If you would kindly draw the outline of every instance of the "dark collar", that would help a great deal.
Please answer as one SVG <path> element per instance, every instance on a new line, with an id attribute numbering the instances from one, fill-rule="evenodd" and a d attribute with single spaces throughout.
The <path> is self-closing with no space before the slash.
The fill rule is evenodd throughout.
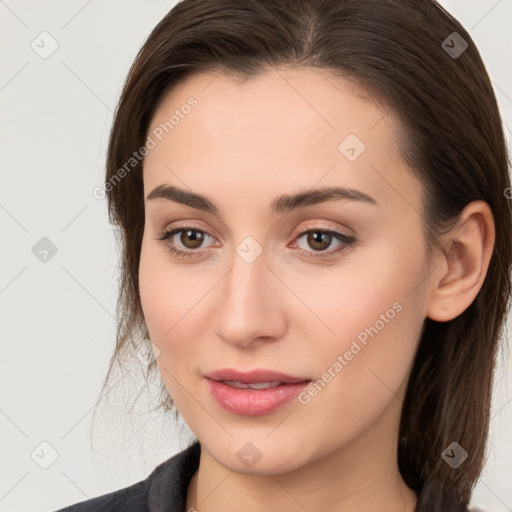
<path id="1" fill-rule="evenodd" d="M 186 512 L 186 501 L 190 480 L 198 468 L 201 450 L 199 441 L 195 441 L 189 447 L 157 466 L 147 479 L 149 483 L 148 498 L 148 512 Z M 449 496 L 444 492 L 440 492 L 434 481 L 424 486 L 418 500 L 416 512 L 429 511 L 458 512 L 469 510 L 460 505 L 455 495 Z"/>
<path id="2" fill-rule="evenodd" d="M 148 495 L 148 512 L 186 512 L 186 500 L 189 484 L 192 477 L 199 465 L 200 453 L 200 443 L 196 441 L 189 447 L 157 466 L 147 479 L 150 481 Z"/>

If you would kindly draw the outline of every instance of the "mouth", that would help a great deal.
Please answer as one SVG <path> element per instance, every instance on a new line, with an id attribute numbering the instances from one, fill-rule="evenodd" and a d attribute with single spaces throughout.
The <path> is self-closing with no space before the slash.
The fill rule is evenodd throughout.
<path id="1" fill-rule="evenodd" d="M 213 371 L 203 375 L 211 380 L 224 382 L 229 385 L 244 384 L 252 384 L 263 385 L 270 384 L 265 387 L 273 387 L 284 384 L 293 384 L 302 382 L 311 381 L 311 377 L 302 377 L 286 374 L 278 371 L 266 369 L 255 369 L 247 372 L 243 372 L 233 368 L 226 368 Z M 255 389 L 265 389 L 260 387 Z"/>
<path id="2" fill-rule="evenodd" d="M 237 415 L 258 416 L 270 413 L 287 404 L 309 385 L 311 378 L 297 377 L 270 370 L 254 370 L 250 372 L 242 372 L 232 369 L 225 369 L 209 373 L 205 375 L 210 393 L 219 405 L 226 410 Z"/>
<path id="3" fill-rule="evenodd" d="M 250 383 L 242 382 L 231 380 L 223 380 L 219 381 L 229 386 L 239 389 L 254 389 L 259 390 L 263 389 L 274 388 L 286 384 L 281 382 L 276 381 L 272 382 L 254 382 Z"/>

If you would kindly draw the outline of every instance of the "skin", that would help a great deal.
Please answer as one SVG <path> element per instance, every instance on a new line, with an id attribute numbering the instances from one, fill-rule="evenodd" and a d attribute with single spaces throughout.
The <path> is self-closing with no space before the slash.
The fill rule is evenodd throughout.
<path id="1" fill-rule="evenodd" d="M 161 350 L 157 362 L 167 389 L 202 448 L 199 468 L 188 487 L 187 508 L 211 512 L 237 509 L 256 511 L 413 511 L 418 498 L 401 478 L 396 459 L 399 420 L 408 378 L 426 316 L 442 322 L 456 317 L 470 305 L 483 283 L 494 241 L 494 222 L 488 205 L 480 200 L 468 205 L 443 243 L 446 251 L 437 253 L 434 265 L 428 265 L 421 215 L 422 186 L 402 162 L 397 141 L 398 122 L 390 111 L 346 81 L 323 70 L 304 68 L 272 68 L 243 84 L 224 74 L 193 74 L 165 94 L 150 123 L 150 133 L 193 95 L 199 104 L 147 154 L 144 164 L 144 198 L 158 185 L 173 185 L 205 196 L 220 209 L 217 215 L 162 198 L 145 200 L 145 224 L 139 272 L 142 307 L 153 343 Z M 295 399 L 272 413 L 254 417 L 236 415 L 221 408 L 209 393 L 203 373 L 231 366 L 245 371 L 262 367 L 317 380 L 349 349 L 353 340 L 398 301 L 401 308 L 307 405 Z M 374 198 L 377 204 L 348 200 L 331 201 L 276 215 L 269 206 L 276 197 L 325 186 L 342 186 L 358 190 Z M 332 237 L 323 244 L 324 257 L 312 258 L 320 244 L 296 231 L 303 228 L 329 229 L 357 237 L 355 244 L 336 254 L 332 252 L 345 244 Z M 185 259 L 168 252 L 170 242 L 156 239 L 164 230 L 176 227 L 192 228 L 207 233 L 200 247 L 182 231 L 171 239 L 180 250 L 201 253 Z M 350 162 L 337 147 L 350 134 L 355 134 L 367 147 L 356 160 Z M 251 264 L 237 254 L 237 246 L 251 235 L 263 251 Z M 262 458 L 249 468 L 236 455 L 248 441 L 257 447 Z"/>

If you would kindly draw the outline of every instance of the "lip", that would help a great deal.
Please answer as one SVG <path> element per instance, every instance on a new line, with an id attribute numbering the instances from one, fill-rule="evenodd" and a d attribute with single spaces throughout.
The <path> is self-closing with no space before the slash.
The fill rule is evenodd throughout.
<path id="1" fill-rule="evenodd" d="M 254 416 L 269 414 L 292 400 L 309 385 L 311 379 L 291 376 L 283 373 L 271 370 L 258 369 L 248 372 L 241 372 L 235 369 L 228 368 L 214 371 L 205 375 L 209 390 L 216 402 L 226 410 L 237 415 Z M 257 390 L 253 389 L 237 389 L 220 381 L 231 380 L 247 383 L 280 381 L 281 385 L 271 388 Z"/>
<path id="2" fill-rule="evenodd" d="M 207 379 L 207 383 L 211 394 L 218 404 L 226 410 L 237 415 L 250 416 L 258 416 L 270 413 L 294 399 L 299 394 L 309 385 L 310 381 L 290 384 L 285 384 L 272 388 L 258 390 L 250 389 L 238 389 L 218 381 Z"/>
<path id="3" fill-rule="evenodd" d="M 263 369 L 256 369 L 246 372 L 242 372 L 233 368 L 224 368 L 207 373 L 203 376 L 213 381 L 232 380 L 245 383 L 266 382 L 278 381 L 284 383 L 288 383 L 293 384 L 309 381 L 312 379 L 308 377 L 300 377 L 288 375 L 278 371 Z"/>

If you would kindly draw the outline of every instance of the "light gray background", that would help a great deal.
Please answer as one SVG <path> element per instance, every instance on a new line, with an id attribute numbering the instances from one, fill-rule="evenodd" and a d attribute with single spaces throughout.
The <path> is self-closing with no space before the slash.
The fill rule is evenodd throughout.
<path id="1" fill-rule="evenodd" d="M 49 511 L 123 487 L 145 478 L 155 466 L 183 448 L 189 440 L 186 425 L 180 437 L 168 419 L 156 414 L 148 416 L 142 405 L 136 418 L 123 417 L 122 404 L 130 405 L 139 384 L 136 369 L 118 385 L 115 404 L 104 410 L 98 421 L 93 453 L 89 437 L 93 409 L 114 343 L 117 261 L 113 232 L 108 220 L 105 201 L 93 198 L 92 190 L 102 183 L 108 134 L 123 80 L 145 37 L 175 2 L 159 0 L 68 0 L 52 1 L 0 0 L 0 86 L 2 178 L 0 190 L 0 219 L 3 234 L 0 286 L 2 322 L 0 409 L 1 447 L 0 511 Z M 464 24 L 478 45 L 494 85 L 510 141 L 510 121 L 512 117 L 512 72 L 509 61 L 512 48 L 512 0 L 445 0 L 440 2 Z M 488 462 L 475 493 L 474 504 L 492 512 L 512 511 L 512 424 L 511 359 L 505 353 L 497 375 Z M 44 30 L 58 43 L 57 51 L 44 60 L 30 46 Z M 50 238 L 58 252 L 44 264 L 31 251 L 42 237 Z M 56 450 L 57 458 L 46 470 L 40 466 L 51 462 L 52 450 Z"/>

